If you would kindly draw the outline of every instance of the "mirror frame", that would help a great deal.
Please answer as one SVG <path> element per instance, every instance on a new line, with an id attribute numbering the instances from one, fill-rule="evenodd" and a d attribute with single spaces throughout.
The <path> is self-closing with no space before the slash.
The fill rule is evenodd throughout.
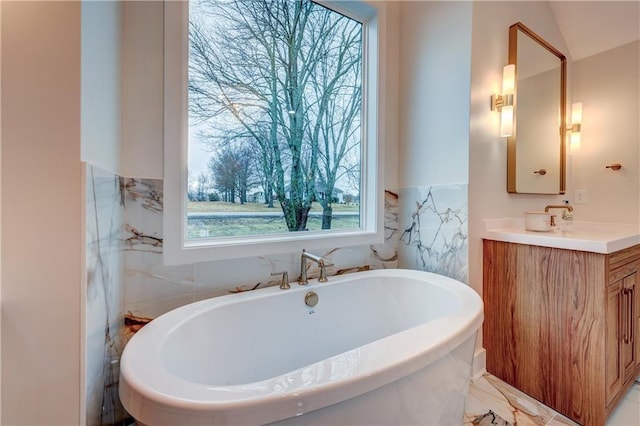
<path id="1" fill-rule="evenodd" d="M 518 192 L 516 189 L 516 168 L 517 116 L 518 78 L 517 49 L 518 45 L 517 40 L 519 31 L 530 37 L 534 41 L 560 59 L 561 63 L 560 106 L 560 127 L 559 131 L 560 141 L 560 166 L 559 170 L 560 178 L 558 194 L 564 194 L 566 190 L 566 75 L 566 57 L 558 50 L 533 31 L 520 22 L 517 22 L 509 27 L 509 53 L 508 64 L 515 64 L 514 114 L 513 119 L 516 132 L 507 138 L 507 191 L 510 193 L 520 193 L 524 194 L 527 192 Z"/>

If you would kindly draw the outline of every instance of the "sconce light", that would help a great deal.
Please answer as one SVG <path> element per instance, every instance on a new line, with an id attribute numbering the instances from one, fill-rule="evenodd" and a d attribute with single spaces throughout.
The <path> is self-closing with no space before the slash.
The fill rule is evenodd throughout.
<path id="1" fill-rule="evenodd" d="M 502 94 L 494 94 L 491 98 L 491 109 L 492 111 L 496 110 L 501 112 L 501 116 L 500 137 L 507 137 L 513 135 L 513 112 L 515 83 L 515 64 L 508 64 L 503 69 L 503 79 Z"/>
<path id="2" fill-rule="evenodd" d="M 567 130 L 567 132 L 570 132 L 570 150 L 571 154 L 575 154 L 580 152 L 581 148 L 581 133 L 582 111 L 582 103 L 577 102 L 572 104 L 571 122 L 570 126 Z"/>

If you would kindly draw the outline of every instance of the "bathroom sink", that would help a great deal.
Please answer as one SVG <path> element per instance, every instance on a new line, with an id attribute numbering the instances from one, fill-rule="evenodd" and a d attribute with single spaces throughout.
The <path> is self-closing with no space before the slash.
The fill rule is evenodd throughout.
<path id="1" fill-rule="evenodd" d="M 570 231 L 565 231 L 555 227 L 552 231 L 546 232 L 526 231 L 524 218 L 510 218 L 506 219 L 484 219 L 484 230 L 481 236 L 485 239 L 574 250 L 586 251 L 606 254 L 627 248 L 640 243 L 640 227 L 636 224 L 625 224 L 594 222 L 586 222 L 578 221 L 574 223 Z"/>

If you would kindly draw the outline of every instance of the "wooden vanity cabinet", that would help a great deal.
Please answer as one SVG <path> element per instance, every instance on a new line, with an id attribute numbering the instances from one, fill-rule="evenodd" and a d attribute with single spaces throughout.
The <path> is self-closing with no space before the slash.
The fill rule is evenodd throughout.
<path id="1" fill-rule="evenodd" d="M 487 355 L 487 371 L 583 425 L 604 425 L 607 416 L 624 395 L 640 372 L 640 275 L 640 245 L 610 254 L 604 254 L 484 240 L 483 281 L 483 297 L 485 305 L 485 319 L 483 327 L 483 340 Z"/>

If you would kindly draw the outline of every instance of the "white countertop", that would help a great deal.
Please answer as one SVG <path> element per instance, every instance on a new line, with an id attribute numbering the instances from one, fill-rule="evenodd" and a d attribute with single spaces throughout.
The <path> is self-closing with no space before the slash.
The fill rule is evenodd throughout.
<path id="1" fill-rule="evenodd" d="M 525 244 L 606 254 L 627 248 L 640 243 L 640 226 L 636 224 L 624 224 L 593 222 L 575 222 L 570 231 L 562 231 L 557 228 L 549 232 L 525 231 L 524 218 L 490 219 L 484 220 L 485 228 L 482 235 L 483 239 Z"/>

